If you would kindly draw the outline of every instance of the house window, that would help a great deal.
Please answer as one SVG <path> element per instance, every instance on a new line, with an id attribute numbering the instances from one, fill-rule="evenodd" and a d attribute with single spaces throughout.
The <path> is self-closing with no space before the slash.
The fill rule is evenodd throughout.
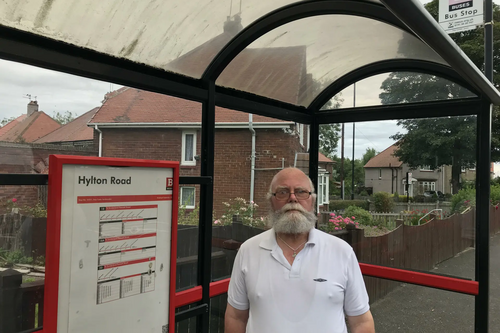
<path id="1" fill-rule="evenodd" d="M 192 165 L 192 166 L 196 165 L 195 154 L 196 156 L 196 131 L 183 131 L 182 136 L 182 154 L 181 165 Z"/>
<path id="2" fill-rule="evenodd" d="M 195 207 L 195 187 L 180 187 L 180 198 L 181 200 L 180 204 L 187 209 L 194 209 Z"/>
<path id="3" fill-rule="evenodd" d="M 436 183 L 435 182 L 423 181 L 425 182 L 421 182 L 422 190 L 423 191 L 435 191 L 436 187 Z"/>
<path id="4" fill-rule="evenodd" d="M 465 173 L 466 171 L 466 167 L 462 166 L 461 169 L 461 173 Z"/>
<path id="5" fill-rule="evenodd" d="M 329 202 L 329 176 L 326 174 L 320 174 L 318 178 L 318 184 L 317 199 L 318 205 L 328 204 Z"/>
<path id="6" fill-rule="evenodd" d="M 430 166 L 431 165 L 423 165 L 420 167 L 420 171 L 433 171 Z"/>
<path id="7" fill-rule="evenodd" d="M 380 180 L 382 177 L 382 170 L 383 169 L 379 168 L 379 176 L 378 176 Z"/>

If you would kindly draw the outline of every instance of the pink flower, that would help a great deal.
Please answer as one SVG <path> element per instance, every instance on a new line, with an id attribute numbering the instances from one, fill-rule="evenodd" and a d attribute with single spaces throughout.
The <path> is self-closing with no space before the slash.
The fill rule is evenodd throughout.
<path id="1" fill-rule="evenodd" d="M 337 227 L 335 227 L 335 230 L 339 230 L 339 228 Z"/>
<path id="2" fill-rule="evenodd" d="M 17 202 L 17 200 L 18 199 L 14 198 L 13 197 L 12 202 L 16 203 L 14 202 Z"/>
<path id="3" fill-rule="evenodd" d="M 355 216 L 350 217 L 354 220 L 355 220 Z"/>
<path id="4" fill-rule="evenodd" d="M 336 216 L 335 213 L 330 213 L 331 218 L 332 217 Z"/>
<path id="5" fill-rule="evenodd" d="M 214 224 L 218 224 L 221 222 L 218 220 L 216 220 L 215 219 Z"/>

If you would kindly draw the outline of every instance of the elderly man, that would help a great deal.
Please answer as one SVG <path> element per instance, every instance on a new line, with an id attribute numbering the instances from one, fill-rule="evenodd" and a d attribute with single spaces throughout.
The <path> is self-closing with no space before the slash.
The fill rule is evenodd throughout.
<path id="1" fill-rule="evenodd" d="M 357 259 L 351 247 L 343 241 L 314 228 L 316 217 L 314 213 L 315 196 L 312 182 L 303 172 L 295 168 L 287 168 L 276 174 L 272 181 L 268 195 L 272 209 L 270 216 L 271 229 L 246 241 L 241 247 L 236 257 L 228 292 L 228 303 L 225 318 L 225 333 L 327 333 L 332 332 L 347 333 L 345 314 L 352 333 L 371 333 L 375 332 L 373 319 L 369 309 L 368 297 Z"/>

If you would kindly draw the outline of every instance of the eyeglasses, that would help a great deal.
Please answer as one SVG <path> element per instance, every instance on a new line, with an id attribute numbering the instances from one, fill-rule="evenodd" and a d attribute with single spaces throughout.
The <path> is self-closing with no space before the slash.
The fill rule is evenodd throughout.
<path id="1" fill-rule="evenodd" d="M 294 192 L 290 192 L 290 190 L 286 189 L 281 189 L 276 192 L 271 194 L 276 197 L 276 199 L 280 201 L 284 201 L 289 199 L 291 194 L 294 194 L 297 199 L 300 200 L 305 200 L 309 198 L 312 193 L 310 191 L 304 190 L 297 190 Z"/>

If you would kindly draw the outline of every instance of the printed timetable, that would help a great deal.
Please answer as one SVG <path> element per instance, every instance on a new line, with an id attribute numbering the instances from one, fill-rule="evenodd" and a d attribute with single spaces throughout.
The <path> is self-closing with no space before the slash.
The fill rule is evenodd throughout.
<path id="1" fill-rule="evenodd" d="M 155 287 L 156 253 L 158 210 L 158 205 L 137 205 L 107 206 L 99 207 L 99 233 L 97 279 L 97 305 L 152 291 Z"/>

